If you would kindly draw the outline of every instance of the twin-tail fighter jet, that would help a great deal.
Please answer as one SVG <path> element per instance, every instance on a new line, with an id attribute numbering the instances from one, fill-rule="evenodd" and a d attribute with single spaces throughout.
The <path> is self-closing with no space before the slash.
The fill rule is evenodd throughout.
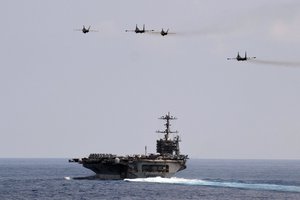
<path id="1" fill-rule="evenodd" d="M 91 27 L 90 25 L 87 29 L 83 24 L 83 28 L 81 29 L 75 29 L 75 31 L 81 31 L 85 34 L 89 32 L 98 32 L 98 30 L 91 30 L 90 27 Z"/>
<path id="2" fill-rule="evenodd" d="M 163 37 L 164 36 L 168 34 L 169 29 L 166 30 L 168 31 L 164 31 L 164 29 L 162 29 L 160 33 Z"/>
<path id="3" fill-rule="evenodd" d="M 136 28 L 133 30 L 124 30 L 127 32 L 144 33 L 147 32 L 152 32 L 155 30 L 146 30 L 145 27 L 145 23 L 143 26 L 143 29 L 139 29 L 137 25 L 136 24 Z"/>
<path id="4" fill-rule="evenodd" d="M 238 51 L 237 57 L 233 58 L 227 58 L 227 60 L 234 60 L 241 61 L 245 61 L 253 59 L 257 58 L 255 57 L 247 57 L 247 52 L 245 52 L 245 56 L 243 57 L 240 56 Z"/>
<path id="5" fill-rule="evenodd" d="M 176 34 L 173 32 L 169 32 L 169 30 L 168 28 L 165 32 L 163 28 L 160 32 L 161 35 L 164 36 L 165 36 L 169 34 Z"/>
<path id="6" fill-rule="evenodd" d="M 161 36 L 165 36 L 169 34 L 176 34 L 173 32 L 169 32 L 169 29 L 168 29 L 165 31 L 162 27 L 162 30 L 160 31 L 151 32 L 154 34 L 160 34 Z"/>

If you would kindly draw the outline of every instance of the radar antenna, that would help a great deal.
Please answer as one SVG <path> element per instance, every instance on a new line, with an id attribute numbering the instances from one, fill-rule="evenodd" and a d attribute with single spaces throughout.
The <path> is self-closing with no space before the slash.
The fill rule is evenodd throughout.
<path id="1" fill-rule="evenodd" d="M 177 118 L 173 116 L 170 115 L 170 113 L 169 111 L 167 115 L 166 113 L 166 115 L 159 118 L 159 119 L 166 120 L 166 123 L 164 124 L 166 128 L 164 131 L 161 131 L 159 130 L 155 132 L 160 133 L 164 133 L 165 140 L 169 140 L 169 135 L 172 133 L 178 133 L 178 131 L 171 131 L 170 129 L 171 123 L 170 125 L 170 120 L 176 120 Z"/>
<path id="2" fill-rule="evenodd" d="M 166 123 L 164 124 L 166 128 L 163 132 L 159 130 L 155 132 L 159 133 L 163 133 L 165 134 L 163 139 L 161 139 L 157 140 L 157 146 L 156 144 L 157 153 L 158 153 L 164 156 L 180 156 L 179 145 L 180 140 L 179 136 L 175 136 L 173 140 L 169 138 L 171 133 L 178 133 L 178 131 L 171 131 L 170 129 L 171 123 L 170 125 L 170 120 L 176 120 L 177 118 L 170 115 L 169 111 L 168 114 L 159 118 L 159 119 L 166 120 Z"/>

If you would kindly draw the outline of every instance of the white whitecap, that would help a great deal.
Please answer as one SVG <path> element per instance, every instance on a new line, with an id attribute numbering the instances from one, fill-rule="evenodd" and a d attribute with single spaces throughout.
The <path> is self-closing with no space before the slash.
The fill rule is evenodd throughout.
<path id="1" fill-rule="evenodd" d="M 233 188 L 245 189 L 264 190 L 280 191 L 291 192 L 300 192 L 300 186 L 279 185 L 275 184 L 269 184 L 251 183 L 229 182 L 210 181 L 198 179 L 190 179 L 171 177 L 173 178 L 152 177 L 150 178 L 143 178 L 129 179 L 125 179 L 125 181 L 132 182 L 141 182 L 154 183 L 175 184 L 189 185 L 200 186 L 224 187 Z"/>
<path id="2" fill-rule="evenodd" d="M 64 177 L 65 180 L 71 180 L 73 178 L 69 177 Z"/>

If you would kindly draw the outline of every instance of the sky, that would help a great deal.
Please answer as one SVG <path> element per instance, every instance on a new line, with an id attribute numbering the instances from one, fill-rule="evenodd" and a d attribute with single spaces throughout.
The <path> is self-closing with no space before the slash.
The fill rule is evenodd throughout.
<path id="1" fill-rule="evenodd" d="M 300 35 L 300 2 L 295 0 L 257 0 L 247 1 L 229 0 L 225 1 L 209 0 L 126 0 L 54 0 L 50 1 L 30 0 L 0 0 L 0 20 L 2 27 L 0 42 L 1 63 L 0 68 L 0 158 L 60 158 L 85 157 L 90 153 L 143 154 L 145 145 L 149 152 L 156 152 L 156 140 L 163 136 L 155 130 L 164 129 L 163 121 L 157 119 L 168 112 L 179 118 L 171 124 L 173 130 L 178 130 L 181 138 L 181 154 L 187 154 L 191 158 L 216 159 L 300 159 L 300 59 L 299 55 Z M 134 29 L 136 24 L 158 31 L 169 28 L 174 34 L 163 37 L 158 34 L 135 34 L 124 30 Z M 243 55 L 247 51 L 248 56 L 258 57 L 245 63 L 226 59 L 236 56 L 238 51 Z M 84 25 L 99 31 L 86 34 L 73 29 L 80 29 Z"/>

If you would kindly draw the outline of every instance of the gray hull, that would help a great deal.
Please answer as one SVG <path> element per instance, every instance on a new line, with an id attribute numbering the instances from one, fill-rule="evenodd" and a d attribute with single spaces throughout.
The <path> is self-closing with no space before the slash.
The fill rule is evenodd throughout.
<path id="1" fill-rule="evenodd" d="M 91 162 L 82 162 L 83 166 L 91 170 L 96 173 L 96 177 L 100 179 L 115 179 L 136 178 L 140 178 L 155 177 L 159 176 L 168 178 L 174 176 L 175 173 L 186 168 L 185 164 L 186 160 L 165 160 L 157 159 L 153 160 L 149 159 L 144 159 L 130 162 L 126 161 L 117 162 L 109 162 L 102 160 Z"/>

